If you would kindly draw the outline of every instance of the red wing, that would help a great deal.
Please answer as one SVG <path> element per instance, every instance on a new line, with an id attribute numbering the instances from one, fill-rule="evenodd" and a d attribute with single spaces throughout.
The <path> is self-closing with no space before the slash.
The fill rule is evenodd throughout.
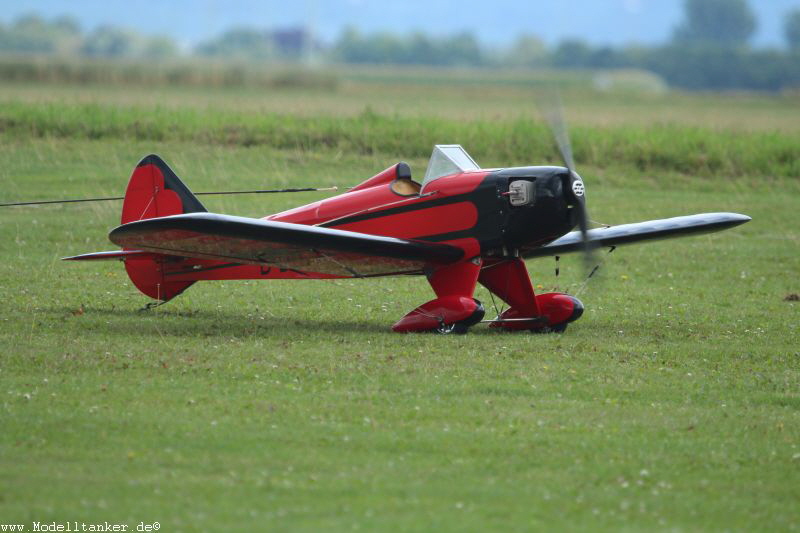
<path id="1" fill-rule="evenodd" d="M 379 236 L 320 227 L 209 213 L 203 212 L 148 219 L 125 224 L 112 230 L 109 235 L 111 241 L 123 247 L 184 257 L 192 257 L 272 266 L 300 271 L 357 277 L 420 272 L 427 264 L 455 262 L 463 258 L 464 252 L 459 248 L 449 245 Z"/>

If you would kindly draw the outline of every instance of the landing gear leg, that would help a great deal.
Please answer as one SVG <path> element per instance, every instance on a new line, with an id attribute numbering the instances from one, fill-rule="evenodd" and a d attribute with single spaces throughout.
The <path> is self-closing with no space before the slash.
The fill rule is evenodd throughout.
<path id="1" fill-rule="evenodd" d="M 479 322 L 485 314 L 483 305 L 472 297 L 480 271 L 481 263 L 480 257 L 475 259 L 446 266 L 432 271 L 428 276 L 428 280 L 438 297 L 422 305 L 410 312 L 394 325 L 392 329 L 397 332 L 437 332 L 443 334 L 465 334 L 469 327 Z"/>
<path id="2" fill-rule="evenodd" d="M 497 322 L 492 323 L 492 327 L 499 327 L 509 331 L 516 330 L 528 330 L 538 333 L 564 333 L 568 323 L 578 319 L 583 313 L 583 304 L 575 297 L 560 293 L 535 294 L 524 261 L 518 257 L 500 261 L 486 267 L 481 271 L 478 281 L 493 293 L 509 304 L 510 308 L 500 314 Z"/>

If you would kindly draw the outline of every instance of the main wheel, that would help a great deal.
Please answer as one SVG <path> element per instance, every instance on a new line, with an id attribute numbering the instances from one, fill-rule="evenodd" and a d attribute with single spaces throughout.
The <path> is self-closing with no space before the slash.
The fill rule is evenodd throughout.
<path id="1" fill-rule="evenodd" d="M 457 322 L 449 325 L 443 324 L 434 331 L 439 334 L 466 334 L 470 326 L 462 322 Z"/>
<path id="2" fill-rule="evenodd" d="M 469 328 L 482 320 L 485 314 L 485 310 L 483 305 L 478 299 L 473 299 L 476 305 L 476 307 L 472 315 L 465 319 L 452 324 L 442 324 L 434 331 L 440 334 L 466 334 Z"/>

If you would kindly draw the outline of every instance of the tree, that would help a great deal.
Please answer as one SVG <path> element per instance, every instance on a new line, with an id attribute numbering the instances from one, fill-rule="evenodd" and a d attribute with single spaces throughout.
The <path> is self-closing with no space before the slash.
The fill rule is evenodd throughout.
<path id="1" fill-rule="evenodd" d="M 577 68 L 589 67 L 590 59 L 592 51 L 587 43 L 578 39 L 566 39 L 560 43 L 551 56 L 552 65 L 556 67 Z"/>
<path id="2" fill-rule="evenodd" d="M 266 31 L 248 27 L 240 27 L 228 30 L 218 37 L 201 44 L 196 48 L 196 52 L 201 55 L 215 57 L 229 57 L 241 59 L 248 59 L 261 60 L 275 58 L 275 47 L 271 35 Z"/>
<path id="3" fill-rule="evenodd" d="M 685 21 L 675 31 L 673 39 L 677 44 L 710 44 L 726 46 L 745 45 L 756 29 L 756 19 L 746 0 L 685 0 Z"/>
<path id="4" fill-rule="evenodd" d="M 442 55 L 443 63 L 450 65 L 458 65 L 462 66 L 467 65 L 480 65 L 483 61 L 483 53 L 480 44 L 473 34 L 468 32 L 461 32 L 443 40 L 440 44 L 442 51 Z"/>
<path id="5" fill-rule="evenodd" d="M 16 20 L 13 26 L 13 28 L 17 31 L 35 32 L 44 33 L 47 31 L 47 23 L 37 14 L 31 13 L 29 14 L 23 15 Z"/>
<path id="6" fill-rule="evenodd" d="M 164 36 L 155 36 L 147 39 L 143 46 L 142 57 L 154 60 L 162 60 L 174 57 L 178 54 L 178 48 L 175 42 L 171 38 Z"/>
<path id="7" fill-rule="evenodd" d="M 79 23 L 73 18 L 65 14 L 54 19 L 51 25 L 53 28 L 64 35 L 77 36 L 81 36 L 81 29 Z"/>
<path id="8" fill-rule="evenodd" d="M 76 41 L 80 39 L 79 30 L 71 19 L 59 18 L 52 22 L 47 21 L 34 13 L 19 18 L 8 28 L 0 29 L 0 50 L 18 53 L 50 54 L 55 52 L 68 50 L 74 48 Z"/>
<path id="9" fill-rule="evenodd" d="M 440 51 L 435 42 L 427 35 L 418 31 L 412 34 L 406 41 L 404 63 L 411 64 L 420 64 L 435 65 L 440 64 L 441 60 L 439 52 Z"/>
<path id="10" fill-rule="evenodd" d="M 81 51 L 84 55 L 91 57 L 99 57 L 116 58 L 130 56 L 136 52 L 139 36 L 133 32 L 111 26 L 101 26 L 88 35 L 84 41 Z"/>
<path id="11" fill-rule="evenodd" d="M 515 66 L 524 66 L 528 67 L 545 65 L 547 57 L 547 49 L 543 41 L 538 37 L 531 35 L 520 35 L 513 43 L 507 55 L 506 62 Z"/>
<path id="12" fill-rule="evenodd" d="M 800 9 L 795 9 L 786 14 L 784 26 L 785 36 L 791 50 L 800 50 Z"/>

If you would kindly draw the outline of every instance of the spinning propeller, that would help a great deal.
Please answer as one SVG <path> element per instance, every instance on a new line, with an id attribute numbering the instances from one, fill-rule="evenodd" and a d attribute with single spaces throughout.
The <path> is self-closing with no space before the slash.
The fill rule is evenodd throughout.
<path id="1" fill-rule="evenodd" d="M 552 101 L 540 104 L 540 110 L 549 126 L 564 164 L 569 172 L 569 177 L 565 176 L 563 183 L 564 188 L 572 197 L 572 205 L 577 214 L 577 220 L 583 245 L 584 257 L 587 269 L 591 269 L 594 262 L 593 251 L 588 238 L 588 226 L 589 220 L 588 211 L 586 206 L 585 187 L 582 179 L 575 169 L 572 146 L 563 112 L 563 107 L 558 93 L 552 93 Z"/>

